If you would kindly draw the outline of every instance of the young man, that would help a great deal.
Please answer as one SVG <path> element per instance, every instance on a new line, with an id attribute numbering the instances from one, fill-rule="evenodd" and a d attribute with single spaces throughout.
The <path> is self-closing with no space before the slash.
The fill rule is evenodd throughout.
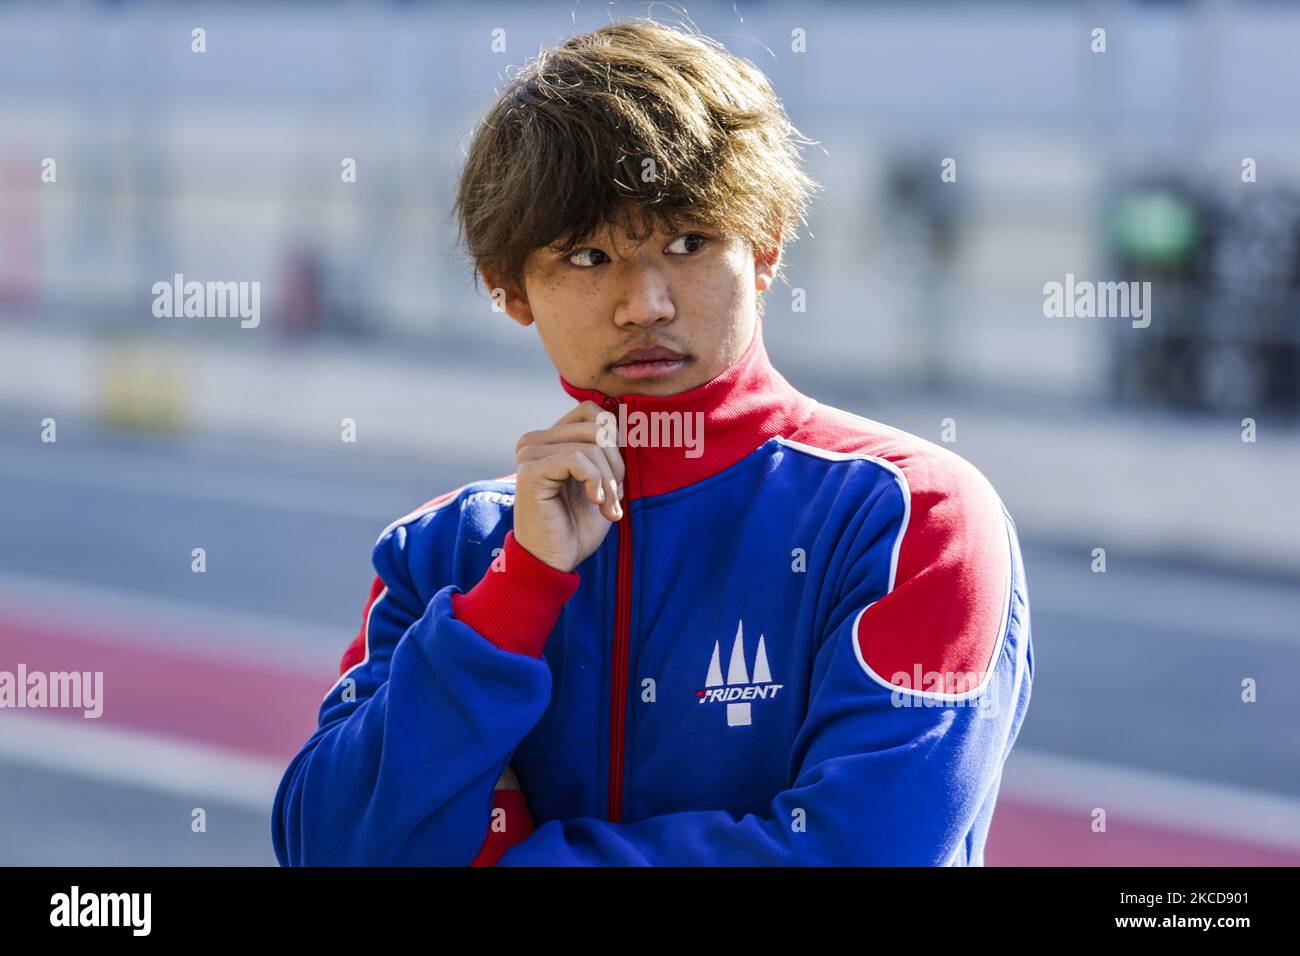
<path id="1" fill-rule="evenodd" d="M 1015 530 L 998 496 L 974 466 L 928 441 L 819 403 L 795 390 L 770 363 L 762 339 L 761 303 L 813 185 L 800 169 L 795 131 L 760 72 L 708 40 L 639 20 L 570 39 L 515 76 L 474 137 L 456 203 L 469 249 L 496 302 L 520 326 L 533 325 L 575 406 L 555 423 L 516 440 L 516 474 L 448 491 L 384 529 L 372 553 L 376 575 L 360 631 L 319 711 L 319 727 L 287 769 L 275 800 L 272 837 L 281 864 L 981 864 L 1004 762 L 1028 708 L 1032 667 L 1027 593 Z"/>

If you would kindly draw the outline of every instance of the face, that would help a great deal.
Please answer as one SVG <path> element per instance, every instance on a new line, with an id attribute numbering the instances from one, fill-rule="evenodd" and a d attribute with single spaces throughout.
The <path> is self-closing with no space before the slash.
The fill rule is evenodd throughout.
<path id="1" fill-rule="evenodd" d="M 567 258 L 550 248 L 534 250 L 525 264 L 523 291 L 506 287 L 505 312 L 521 325 L 536 324 L 542 344 L 555 367 L 568 382 L 613 396 L 628 394 L 672 395 L 708 382 L 740 358 L 753 337 L 757 296 L 769 287 L 781 253 L 779 237 L 771 257 L 757 257 L 747 243 L 700 223 L 687 221 L 677 233 L 659 232 L 638 244 L 607 224 Z M 637 355 L 635 350 L 657 348 L 668 351 Z M 485 276 L 489 289 L 497 287 Z"/>

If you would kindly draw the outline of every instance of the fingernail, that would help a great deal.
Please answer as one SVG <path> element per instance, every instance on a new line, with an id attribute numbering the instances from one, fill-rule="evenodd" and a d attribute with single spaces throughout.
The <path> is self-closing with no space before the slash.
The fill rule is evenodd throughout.
<path id="1" fill-rule="evenodd" d="M 604 488 L 602 483 L 602 485 L 598 485 L 598 500 L 600 503 L 604 503 L 606 497 Z"/>
<path id="2" fill-rule="evenodd" d="M 618 497 L 621 500 L 624 496 L 624 483 L 620 481 L 617 485 Z"/>

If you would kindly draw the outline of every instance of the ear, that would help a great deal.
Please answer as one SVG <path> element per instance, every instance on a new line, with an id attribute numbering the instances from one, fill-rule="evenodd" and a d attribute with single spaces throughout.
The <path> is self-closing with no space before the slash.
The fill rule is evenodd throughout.
<path id="1" fill-rule="evenodd" d="M 782 234 L 779 230 L 775 235 L 772 247 L 768 252 L 755 252 L 755 280 L 756 290 L 760 293 L 764 292 L 772 285 L 777 270 L 780 264 L 782 252 Z"/>
<path id="2" fill-rule="evenodd" d="M 494 303 L 494 309 L 502 311 L 519 324 L 526 327 L 535 321 L 526 296 L 516 284 L 506 282 L 498 283 L 485 271 L 480 268 L 480 275 Z"/>

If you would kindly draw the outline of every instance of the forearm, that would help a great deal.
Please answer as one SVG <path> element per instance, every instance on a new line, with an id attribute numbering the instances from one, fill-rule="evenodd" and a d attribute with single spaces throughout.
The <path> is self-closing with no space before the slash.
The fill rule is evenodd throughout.
<path id="1" fill-rule="evenodd" d="M 322 707 L 322 725 L 289 767 L 276 797 L 274 823 L 276 853 L 282 863 L 386 863 L 466 865 L 474 859 L 491 821 L 494 787 L 514 749 L 540 718 L 550 698 L 550 672 L 539 653 L 563 604 L 572 593 L 577 576 L 537 568 L 510 543 L 509 574 L 491 571 L 466 595 L 449 586 L 433 596 L 425 612 L 397 642 L 387 666 L 387 679 L 360 703 L 347 704 L 345 686 L 335 688 Z"/>

